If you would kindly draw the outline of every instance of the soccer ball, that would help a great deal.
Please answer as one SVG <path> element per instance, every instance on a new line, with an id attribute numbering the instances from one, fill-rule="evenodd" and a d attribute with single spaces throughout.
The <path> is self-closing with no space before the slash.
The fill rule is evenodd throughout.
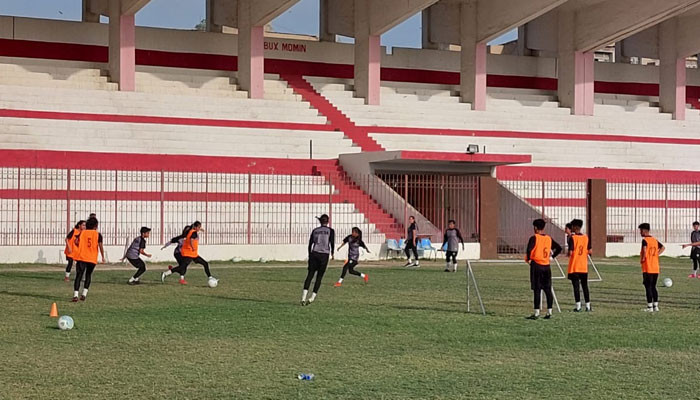
<path id="1" fill-rule="evenodd" d="M 61 330 L 70 330 L 74 327 L 74 323 L 73 319 L 69 316 L 65 315 L 67 316 L 61 316 L 58 320 L 58 328 Z"/>
<path id="2" fill-rule="evenodd" d="M 239 257 L 233 257 L 231 261 L 234 263 L 238 263 L 242 261 L 243 260 Z"/>
<path id="3" fill-rule="evenodd" d="M 212 277 L 208 279 L 208 285 L 210 288 L 214 288 L 218 286 L 218 280 Z"/>
<path id="4" fill-rule="evenodd" d="M 259 262 L 262 263 L 266 263 L 269 261 L 265 258 L 263 257 L 259 259 Z"/>
<path id="5" fill-rule="evenodd" d="M 667 278 L 663 279 L 663 285 L 668 288 L 672 287 L 673 283 L 673 282 L 670 278 Z"/>

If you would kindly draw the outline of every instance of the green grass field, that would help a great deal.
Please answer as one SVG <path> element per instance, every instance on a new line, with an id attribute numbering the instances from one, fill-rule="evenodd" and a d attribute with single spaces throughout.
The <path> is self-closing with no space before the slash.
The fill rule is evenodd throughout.
<path id="1" fill-rule="evenodd" d="M 673 277 L 674 287 L 660 289 L 660 314 L 641 313 L 645 302 L 640 270 L 636 260 L 610 260 L 598 262 L 605 281 L 591 284 L 594 313 L 572 313 L 573 301 L 568 280 L 554 281 L 563 312 L 551 320 L 525 321 L 532 309 L 526 264 L 474 265 L 488 315 L 465 314 L 465 273 L 442 273 L 443 263 L 425 263 L 420 270 L 404 270 L 395 262 L 359 266 L 372 276 L 368 286 L 351 276 L 339 290 L 331 286 L 340 273 L 338 261 L 329 269 L 317 301 L 309 307 L 298 306 L 305 270 L 299 265 L 254 265 L 212 264 L 212 272 L 221 279 L 218 289 L 208 288 L 201 267 L 190 267 L 188 287 L 180 287 L 172 276 L 163 286 L 158 279 L 163 266 L 153 265 L 136 288 L 125 284 L 132 271 L 99 265 L 86 303 L 71 304 L 72 283 L 64 283 L 60 266 L 4 266 L 0 268 L 0 300 L 4 317 L 0 329 L 0 398 L 201 399 L 434 399 L 483 398 L 506 399 L 598 399 L 697 398 L 696 378 L 700 364 L 700 279 L 687 280 L 689 260 L 662 260 L 662 277 Z M 61 315 L 72 315 L 76 324 L 72 331 L 59 331 L 47 312 L 55 300 Z M 313 382 L 297 381 L 297 373 L 311 372 L 317 376 Z"/>

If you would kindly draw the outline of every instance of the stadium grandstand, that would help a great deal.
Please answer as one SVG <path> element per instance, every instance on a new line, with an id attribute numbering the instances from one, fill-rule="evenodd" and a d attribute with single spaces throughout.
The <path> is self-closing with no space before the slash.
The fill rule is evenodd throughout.
<path id="1" fill-rule="evenodd" d="M 165 242 L 187 223 L 200 219 L 206 229 L 201 240 L 212 260 L 247 259 L 304 260 L 309 233 L 320 214 L 329 214 L 332 227 L 345 236 L 354 225 L 362 228 L 373 257 L 384 257 L 406 234 L 408 217 L 415 215 L 426 253 L 440 242 L 448 219 L 456 219 L 469 244 L 460 257 L 494 259 L 505 254 L 522 253 L 536 217 L 551 222 L 553 236 L 563 238 L 564 224 L 574 218 L 583 218 L 596 255 L 627 256 L 639 253 L 638 223 L 650 222 L 663 243 L 685 243 L 690 221 L 700 219 L 700 77 L 696 54 L 700 53 L 700 0 L 320 0 L 319 37 L 273 33 L 264 27 L 295 4 L 296 0 L 208 0 L 204 31 L 136 27 L 135 16 L 149 0 L 83 0 L 82 22 L 0 15 L 0 245 L 15 248 L 4 262 L 35 262 L 39 253 L 46 262 L 63 262 L 64 236 L 77 221 L 95 212 L 112 261 L 139 226 L 151 226 L 153 242 Z M 381 47 L 380 36 L 419 12 L 422 16 L 422 48 Z M 517 40 L 503 45 L 488 45 L 496 38 L 517 29 Z M 678 246 L 667 246 L 669 255 L 687 254 Z M 153 260 L 170 257 L 165 251 Z"/>

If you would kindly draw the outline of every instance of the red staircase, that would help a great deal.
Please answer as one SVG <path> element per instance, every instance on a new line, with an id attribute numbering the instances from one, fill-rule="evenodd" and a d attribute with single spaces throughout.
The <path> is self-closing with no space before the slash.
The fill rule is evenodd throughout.
<path id="1" fill-rule="evenodd" d="M 350 139 L 364 151 L 384 151 L 385 149 L 369 136 L 367 130 L 359 127 L 329 101 L 324 97 L 315 91 L 312 85 L 300 75 L 286 74 L 281 74 L 280 77 L 288 82 L 288 83 L 297 94 L 301 95 L 304 100 L 308 102 L 323 115 L 327 118 L 331 125 L 335 130 L 344 132 L 346 136 Z"/>
<path id="2" fill-rule="evenodd" d="M 326 165 L 319 165 L 315 167 L 317 173 L 329 179 L 330 183 L 334 185 L 337 191 L 336 195 L 341 201 L 354 204 L 358 210 L 363 213 L 370 223 L 374 224 L 379 231 L 385 234 L 388 239 L 399 239 L 404 233 L 404 228 L 396 219 L 382 209 L 382 207 L 369 195 L 360 188 L 346 173 L 340 165 L 336 162 L 334 166 Z"/>

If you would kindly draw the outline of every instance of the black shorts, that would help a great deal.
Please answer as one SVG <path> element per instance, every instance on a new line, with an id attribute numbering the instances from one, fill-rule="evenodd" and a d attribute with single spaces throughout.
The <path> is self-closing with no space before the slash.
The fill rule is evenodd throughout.
<path id="1" fill-rule="evenodd" d="M 531 289 L 536 291 L 545 289 L 551 287 L 552 275 L 550 266 L 541 265 L 531 262 L 530 265 L 530 275 Z"/>
<path id="2" fill-rule="evenodd" d="M 700 248 L 693 247 L 692 250 L 691 248 L 690 258 L 694 260 L 696 259 L 700 259 Z"/>
<path id="3" fill-rule="evenodd" d="M 587 281 L 588 275 L 588 273 L 571 273 L 567 275 L 567 277 L 570 281 L 571 280 Z"/>
<path id="4" fill-rule="evenodd" d="M 127 258 L 127 259 L 131 264 L 134 267 L 138 269 L 140 268 L 144 268 L 145 266 L 145 262 L 141 259 L 140 258 L 134 259 Z"/>
<path id="5" fill-rule="evenodd" d="M 313 271 L 315 272 L 323 270 L 324 272 L 327 267 L 329 259 L 329 254 L 317 253 L 318 252 L 313 252 L 309 254 L 308 271 Z"/>

